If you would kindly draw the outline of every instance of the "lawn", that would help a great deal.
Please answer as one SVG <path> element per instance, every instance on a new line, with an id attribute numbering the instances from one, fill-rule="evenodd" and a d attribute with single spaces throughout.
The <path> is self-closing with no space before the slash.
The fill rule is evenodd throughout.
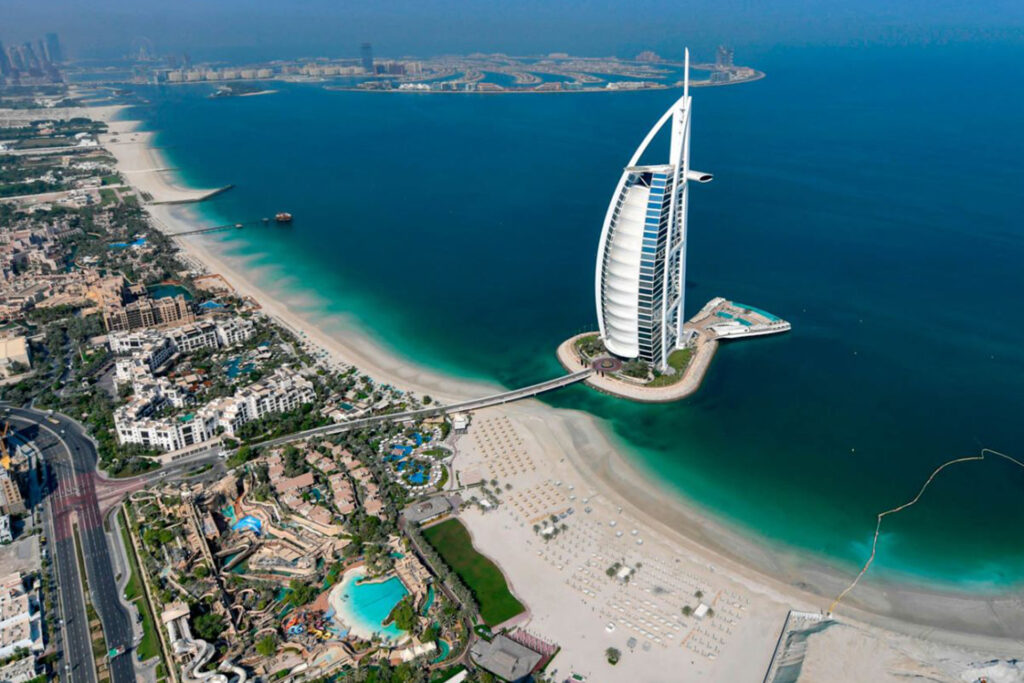
<path id="1" fill-rule="evenodd" d="M 467 530 L 457 519 L 451 519 L 423 530 L 426 538 L 452 569 L 473 593 L 480 607 L 481 618 L 490 626 L 495 626 L 523 612 L 525 608 L 511 593 L 498 567 L 474 548 Z"/>
<path id="2" fill-rule="evenodd" d="M 148 602 L 143 594 L 137 559 L 135 552 L 128 534 L 126 517 L 123 508 L 119 513 L 119 524 L 130 566 L 131 575 L 125 589 L 125 598 L 130 602 L 134 602 L 142 615 L 143 625 L 143 637 L 137 648 L 137 653 L 142 661 L 161 655 L 156 624 Z"/>
<path id="3" fill-rule="evenodd" d="M 652 387 L 658 387 L 671 385 L 681 380 L 692 357 L 694 349 L 688 348 L 674 350 L 670 355 L 668 361 L 670 366 L 675 370 L 675 374 L 665 374 L 657 376 L 645 386 Z"/>

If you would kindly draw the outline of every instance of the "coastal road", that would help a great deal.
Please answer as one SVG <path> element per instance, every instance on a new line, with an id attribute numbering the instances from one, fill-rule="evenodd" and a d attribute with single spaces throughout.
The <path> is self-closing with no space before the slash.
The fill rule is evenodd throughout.
<path id="1" fill-rule="evenodd" d="M 96 680 L 89 629 L 73 532 L 77 527 L 93 606 L 100 618 L 108 648 L 124 648 L 125 653 L 109 661 L 111 680 L 115 683 L 134 683 L 135 676 L 131 653 L 133 633 L 130 615 L 120 601 L 97 497 L 96 452 L 92 442 L 77 423 L 59 414 L 49 415 L 41 411 L 11 407 L 6 417 L 24 439 L 32 442 L 48 466 L 49 474 L 44 489 L 51 550 L 57 573 L 58 597 L 63 618 L 64 662 L 59 669 L 65 681 L 91 683 Z"/>

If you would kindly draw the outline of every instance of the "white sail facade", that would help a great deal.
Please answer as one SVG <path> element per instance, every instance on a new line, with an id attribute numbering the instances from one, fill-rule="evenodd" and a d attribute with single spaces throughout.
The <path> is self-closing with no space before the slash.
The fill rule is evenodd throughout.
<path id="1" fill-rule="evenodd" d="M 690 182 L 710 182 L 712 175 L 691 170 L 689 166 L 690 145 L 691 98 L 688 91 L 689 56 L 687 51 L 683 95 L 662 116 L 640 144 L 621 176 L 606 214 L 598 249 L 595 283 L 595 292 L 600 335 L 609 352 L 624 359 L 641 359 L 661 369 L 667 368 L 669 355 L 683 343 L 688 187 Z M 656 134 L 671 120 L 670 147 L 667 164 L 637 165 Z"/>

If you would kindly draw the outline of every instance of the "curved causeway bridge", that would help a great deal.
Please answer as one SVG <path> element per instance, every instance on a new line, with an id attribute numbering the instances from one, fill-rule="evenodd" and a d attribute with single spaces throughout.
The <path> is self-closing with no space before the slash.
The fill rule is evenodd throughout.
<path id="1" fill-rule="evenodd" d="M 261 442 L 258 446 L 275 446 L 316 436 L 324 436 L 389 422 L 410 420 L 446 414 L 471 411 L 518 401 L 586 380 L 594 373 L 593 369 L 587 368 L 529 386 L 476 399 L 446 405 L 356 419 L 340 423 L 319 427 Z"/>

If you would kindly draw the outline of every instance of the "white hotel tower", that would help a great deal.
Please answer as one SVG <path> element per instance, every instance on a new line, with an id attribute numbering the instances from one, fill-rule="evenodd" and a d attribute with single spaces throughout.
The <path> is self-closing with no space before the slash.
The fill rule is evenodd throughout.
<path id="1" fill-rule="evenodd" d="M 595 284 L 596 301 L 600 335 L 608 351 L 624 359 L 642 359 L 660 369 L 667 368 L 670 354 L 686 342 L 683 336 L 688 195 L 690 181 L 705 183 L 712 179 L 711 174 L 690 170 L 691 99 L 689 95 L 689 54 L 686 50 L 683 94 L 660 118 L 636 150 L 622 174 L 606 214 L 598 249 Z M 666 164 L 637 165 L 655 135 L 670 121 L 671 125 L 669 157 Z"/>

